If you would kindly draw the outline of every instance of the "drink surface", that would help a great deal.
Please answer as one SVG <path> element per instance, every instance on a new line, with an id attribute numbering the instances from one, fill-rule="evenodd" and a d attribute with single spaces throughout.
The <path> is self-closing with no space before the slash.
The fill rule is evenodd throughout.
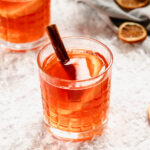
<path id="1" fill-rule="evenodd" d="M 90 86 L 80 87 L 76 89 L 71 89 L 70 87 L 66 88 L 59 87 L 49 83 L 44 79 L 42 74 L 40 74 L 41 86 L 42 95 L 44 111 L 44 115 L 46 123 L 58 129 L 65 131 L 78 132 L 82 132 L 96 128 L 103 125 L 107 118 L 107 112 L 109 104 L 110 86 L 110 76 L 103 74 L 103 80 L 101 79 L 98 80 Z M 43 71 L 52 77 L 56 77 L 62 79 L 73 80 L 71 81 L 87 80 L 93 77 L 95 77 L 102 73 L 108 66 L 107 62 L 100 54 L 89 51 L 84 50 L 78 54 L 77 50 L 69 53 L 70 60 L 69 64 L 66 64 L 65 69 L 57 60 L 55 55 L 52 55 L 46 58 L 44 62 L 42 68 Z M 68 75 L 67 71 L 70 70 L 69 75 Z M 70 73 L 72 73 L 71 79 L 70 77 Z M 73 65 L 73 70 L 72 68 Z"/>
<path id="2" fill-rule="evenodd" d="M 23 43 L 35 41 L 39 39 L 43 36 L 45 32 L 45 28 L 49 23 L 49 6 L 50 8 L 49 0 L 18 0 L 14 1 L 8 0 L 0 0 L 0 38 L 6 41 L 14 43 Z"/>
<path id="3" fill-rule="evenodd" d="M 51 56 L 46 59 L 43 65 L 43 71 L 47 73 L 48 75 L 62 79 L 71 80 L 84 80 L 89 79 L 93 77 L 95 77 L 101 73 L 106 69 L 107 65 L 104 61 L 100 56 L 93 53 L 91 52 L 93 51 L 82 51 L 82 53 L 74 53 L 73 51 L 69 53 L 69 55 L 70 61 L 67 63 L 63 65 L 57 60 L 56 55 Z"/>

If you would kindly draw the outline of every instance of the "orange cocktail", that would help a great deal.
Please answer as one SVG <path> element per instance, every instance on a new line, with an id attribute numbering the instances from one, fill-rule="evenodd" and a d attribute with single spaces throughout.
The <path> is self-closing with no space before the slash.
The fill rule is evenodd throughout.
<path id="1" fill-rule="evenodd" d="M 107 120 L 107 115 L 109 106 L 110 92 L 111 76 L 112 54 L 108 48 L 99 42 L 94 40 L 83 38 L 65 38 L 64 42 L 68 51 L 68 54 L 70 59 L 69 64 L 62 65 L 57 59 L 55 54 L 52 51 L 51 45 L 47 45 L 38 55 L 38 63 L 40 70 L 40 77 L 42 98 L 43 102 L 44 116 L 45 125 L 48 130 L 55 136 L 59 138 L 70 140 L 85 140 L 101 134 L 106 124 Z M 74 66 L 74 69 L 68 65 L 71 64 Z M 65 70 L 69 70 L 71 73 L 71 77 L 70 74 Z"/>
<path id="2" fill-rule="evenodd" d="M 5 46 L 3 47 L 9 48 L 13 50 L 22 50 L 35 48 L 41 44 L 44 39 L 45 31 L 45 27 L 49 24 L 50 16 L 50 0 L 0 0 L 0 37 L 1 41 L 0 42 Z"/>

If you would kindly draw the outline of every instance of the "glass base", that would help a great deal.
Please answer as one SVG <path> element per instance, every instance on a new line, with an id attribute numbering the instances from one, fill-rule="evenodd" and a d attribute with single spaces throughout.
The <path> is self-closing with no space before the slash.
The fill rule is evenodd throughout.
<path id="1" fill-rule="evenodd" d="M 15 52 L 25 52 L 39 49 L 40 47 L 46 45 L 46 44 L 48 41 L 48 40 L 47 36 L 45 36 L 36 41 L 22 44 L 23 43 L 19 44 L 21 43 L 13 43 L 7 42 L 1 39 L 0 40 L 0 44 L 3 49 Z"/>
<path id="2" fill-rule="evenodd" d="M 47 124 L 45 120 L 44 122 L 44 125 L 45 127 L 55 138 L 66 141 L 80 141 L 91 140 L 93 138 L 98 136 L 102 134 L 104 129 L 105 129 L 107 124 L 107 120 L 105 120 L 104 123 L 99 126 L 96 126 L 98 127 L 91 129 L 93 130 L 89 130 L 84 132 L 74 132 L 64 131 L 56 128 Z"/>

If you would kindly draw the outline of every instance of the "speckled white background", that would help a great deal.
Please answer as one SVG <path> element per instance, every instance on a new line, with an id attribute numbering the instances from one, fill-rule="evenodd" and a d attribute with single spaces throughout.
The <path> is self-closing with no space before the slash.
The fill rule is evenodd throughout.
<path id="1" fill-rule="evenodd" d="M 150 103 L 150 37 L 141 44 L 133 45 L 126 44 L 118 40 L 116 35 L 98 16 L 94 11 L 85 5 L 76 3 L 75 0 L 52 0 L 52 23 L 57 23 L 62 36 L 79 35 L 89 36 L 97 39 L 103 42 L 111 48 L 114 55 L 113 73 L 112 80 L 112 89 L 110 110 L 108 127 L 105 131 L 103 135 L 90 141 L 77 143 L 59 141 L 50 136 L 45 130 L 42 123 L 42 110 L 40 90 L 36 60 L 37 52 L 19 53 L 13 53 L 5 51 L 1 48 L 0 53 L 0 150 L 150 150 L 150 126 L 147 119 L 147 108 Z"/>

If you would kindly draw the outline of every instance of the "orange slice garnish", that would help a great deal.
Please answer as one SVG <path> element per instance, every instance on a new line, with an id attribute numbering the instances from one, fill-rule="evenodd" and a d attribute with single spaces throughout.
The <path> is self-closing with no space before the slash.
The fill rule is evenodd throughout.
<path id="1" fill-rule="evenodd" d="M 146 6 L 149 2 L 149 0 L 115 0 L 117 4 L 121 7 L 125 9 L 133 9 L 142 7 Z"/>
<path id="2" fill-rule="evenodd" d="M 136 43 L 141 42 L 146 39 L 147 35 L 147 32 L 143 26 L 137 23 L 131 22 L 123 22 L 125 23 L 121 24 L 118 30 L 118 35 L 119 39 L 120 39 L 125 42 L 130 43 Z"/>
<path id="3" fill-rule="evenodd" d="M 90 74 L 91 77 L 95 77 L 98 76 L 103 66 L 103 62 L 100 60 L 101 59 L 94 55 L 88 55 L 88 57 L 86 59 Z"/>
<path id="4" fill-rule="evenodd" d="M 20 2 L 12 2 L 0 1 L 0 16 L 7 18 L 16 18 L 22 16 L 28 15 L 33 13 L 43 5 L 43 0 L 30 0 L 32 1 Z"/>

